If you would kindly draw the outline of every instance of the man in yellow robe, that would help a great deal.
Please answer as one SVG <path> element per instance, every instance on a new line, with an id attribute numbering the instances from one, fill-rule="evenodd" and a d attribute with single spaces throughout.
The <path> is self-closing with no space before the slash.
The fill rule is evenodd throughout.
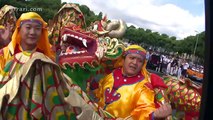
<path id="1" fill-rule="evenodd" d="M 98 99 L 98 105 L 111 114 L 117 118 L 121 118 L 139 120 L 145 120 L 157 118 L 164 118 L 171 114 L 171 107 L 168 103 L 162 106 L 156 110 L 155 101 L 155 93 L 153 89 L 152 85 L 150 81 L 150 73 L 146 69 L 147 60 L 145 59 L 146 53 L 145 49 L 137 45 L 131 45 L 125 49 L 125 52 L 122 59 L 118 60 L 116 66 L 119 67 L 110 74 L 100 80 L 98 88 L 94 90 L 95 95 Z"/>

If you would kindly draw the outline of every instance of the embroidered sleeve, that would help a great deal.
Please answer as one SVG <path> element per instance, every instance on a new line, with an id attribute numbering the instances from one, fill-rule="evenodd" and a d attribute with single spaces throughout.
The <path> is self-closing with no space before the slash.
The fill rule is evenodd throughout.
<path id="1" fill-rule="evenodd" d="M 154 96 L 155 96 L 154 91 L 145 85 L 143 85 L 141 89 L 136 93 L 135 98 L 135 109 L 131 112 L 131 116 L 135 119 L 140 120 L 146 119 L 150 119 L 151 116 L 152 118 L 152 115 L 151 115 L 155 109 Z"/>

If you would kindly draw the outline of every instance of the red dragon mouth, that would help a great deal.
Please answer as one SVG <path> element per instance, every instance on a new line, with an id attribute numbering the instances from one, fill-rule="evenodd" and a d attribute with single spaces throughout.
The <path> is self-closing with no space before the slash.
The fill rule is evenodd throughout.
<path id="1" fill-rule="evenodd" d="M 77 30 L 76 32 L 76 27 L 74 31 L 73 29 L 75 28 L 65 27 L 63 27 L 61 33 L 60 47 L 61 51 L 59 57 L 59 64 L 65 64 L 67 63 L 71 65 L 72 66 L 77 63 L 78 64 L 83 67 L 84 63 L 88 63 L 91 65 L 93 65 L 93 63 L 98 61 L 98 59 L 95 54 L 95 53 L 97 50 L 97 39 L 95 36 L 88 32 L 86 32 L 82 30 Z"/>

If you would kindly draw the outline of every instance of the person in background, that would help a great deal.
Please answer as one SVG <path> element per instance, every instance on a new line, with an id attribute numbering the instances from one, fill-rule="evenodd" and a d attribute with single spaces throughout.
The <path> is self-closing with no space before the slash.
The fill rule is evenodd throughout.
<path id="1" fill-rule="evenodd" d="M 182 68 L 182 59 L 180 57 L 178 60 L 178 68 L 177 75 L 177 79 L 180 79 L 181 78 Z"/>
<path id="2" fill-rule="evenodd" d="M 171 64 L 170 75 L 172 75 L 176 76 L 177 74 L 177 72 L 178 62 L 176 57 L 173 57 L 172 60 Z"/>
<path id="3" fill-rule="evenodd" d="M 184 78 L 187 76 L 187 69 L 189 68 L 189 64 L 188 64 L 187 60 L 184 60 L 183 65 L 183 69 L 181 74 L 183 79 Z"/>

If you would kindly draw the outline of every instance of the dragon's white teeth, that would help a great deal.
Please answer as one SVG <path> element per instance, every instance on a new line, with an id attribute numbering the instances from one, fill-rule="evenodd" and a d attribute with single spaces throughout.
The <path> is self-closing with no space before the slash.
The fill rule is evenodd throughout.
<path id="1" fill-rule="evenodd" d="M 93 27 L 93 30 L 97 30 L 98 29 L 98 25 L 95 24 Z"/>
<path id="2" fill-rule="evenodd" d="M 67 39 L 67 34 L 63 35 L 63 41 L 66 41 Z"/>
<path id="3" fill-rule="evenodd" d="M 81 51 L 81 53 L 85 53 L 87 51 Z"/>
<path id="4" fill-rule="evenodd" d="M 81 54 L 86 52 L 84 49 L 83 51 L 71 52 L 63 52 L 62 50 L 59 56 L 74 55 L 77 54 Z"/>
<path id="5" fill-rule="evenodd" d="M 84 46 L 87 47 L 87 43 L 86 45 L 87 41 L 88 40 L 81 38 L 83 37 L 76 36 L 72 34 L 64 34 L 62 37 L 63 41 L 67 41 L 67 36 L 70 36 L 77 39 L 81 40 Z"/>
<path id="6" fill-rule="evenodd" d="M 60 41 L 60 46 L 64 45 L 63 44 L 63 41 Z"/>
<path id="7" fill-rule="evenodd" d="M 80 37 L 76 36 L 74 37 L 77 39 Z"/>
<path id="8" fill-rule="evenodd" d="M 83 39 L 82 42 L 85 47 L 87 47 L 87 43 L 86 45 L 87 40 L 85 39 Z"/>

